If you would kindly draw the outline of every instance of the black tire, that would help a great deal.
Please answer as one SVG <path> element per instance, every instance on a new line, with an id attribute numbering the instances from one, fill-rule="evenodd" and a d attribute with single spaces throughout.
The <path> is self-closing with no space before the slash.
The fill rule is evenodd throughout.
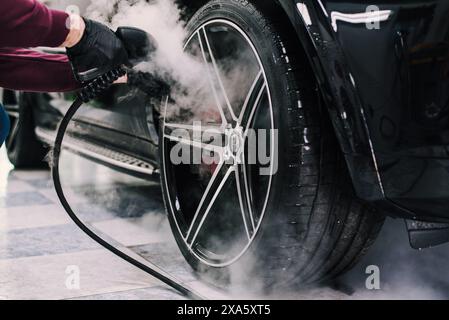
<path id="1" fill-rule="evenodd" d="M 35 132 L 35 122 L 32 107 L 31 98 L 24 94 L 20 94 L 18 99 L 19 111 L 19 117 L 10 115 L 11 127 L 10 133 L 5 142 L 8 157 L 11 163 L 18 169 L 35 169 L 48 168 L 48 164 L 44 161 L 47 151 L 42 142 L 37 139 Z"/>
<path id="2" fill-rule="evenodd" d="M 296 36 L 275 4 L 268 10 L 258 7 L 257 1 L 237 0 L 214 0 L 199 9 L 187 26 L 192 33 L 205 23 L 215 19 L 224 19 L 238 25 L 247 35 L 259 54 L 270 89 L 274 111 L 275 128 L 279 130 L 279 169 L 273 177 L 270 194 L 264 217 L 258 232 L 246 253 L 232 265 L 223 267 L 214 267 L 200 260 L 186 244 L 176 224 L 170 188 L 177 183 L 163 168 L 161 173 L 164 198 L 173 232 L 183 254 L 192 267 L 220 279 L 231 279 L 237 275 L 233 272 L 238 269 L 238 276 L 244 274 L 244 279 L 257 274 L 263 281 L 264 285 L 285 284 L 297 280 L 304 285 L 334 278 L 351 268 L 373 242 L 383 223 L 384 217 L 355 196 L 346 166 L 325 108 L 322 104 L 316 82 L 303 49 L 298 45 Z"/>

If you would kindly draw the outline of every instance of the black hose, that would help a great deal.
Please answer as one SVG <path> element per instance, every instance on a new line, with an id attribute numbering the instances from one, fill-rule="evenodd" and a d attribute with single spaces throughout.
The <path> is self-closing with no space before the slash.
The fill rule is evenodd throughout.
<path id="1" fill-rule="evenodd" d="M 101 238 L 88 228 L 76 215 L 69 204 L 66 198 L 61 184 L 59 170 L 59 163 L 62 145 L 66 131 L 73 117 L 83 104 L 82 98 L 78 97 L 69 109 L 59 126 L 53 150 L 53 162 L 52 175 L 56 193 L 60 200 L 62 205 L 70 217 L 77 225 L 81 229 L 90 237 L 104 247 L 131 264 L 144 271 L 171 287 L 178 291 L 185 296 L 197 300 L 203 299 L 202 298 L 181 284 L 165 276 L 154 269 L 133 259 Z"/>

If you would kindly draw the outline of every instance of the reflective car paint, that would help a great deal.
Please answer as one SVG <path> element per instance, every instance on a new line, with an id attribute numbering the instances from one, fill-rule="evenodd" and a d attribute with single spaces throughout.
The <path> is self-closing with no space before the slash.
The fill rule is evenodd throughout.
<path id="1" fill-rule="evenodd" d="M 347 160 L 358 195 L 365 200 L 372 201 L 385 208 L 387 212 L 431 220 L 449 218 L 449 97 L 448 84 L 449 22 L 446 18 L 449 12 L 449 3 L 443 0 L 425 1 L 345 1 L 311 0 L 299 1 L 279 0 L 288 13 L 311 60 Z M 377 20 L 363 15 L 375 8 L 368 6 L 378 6 Z M 373 28 L 373 22 L 378 22 L 378 28 Z"/>

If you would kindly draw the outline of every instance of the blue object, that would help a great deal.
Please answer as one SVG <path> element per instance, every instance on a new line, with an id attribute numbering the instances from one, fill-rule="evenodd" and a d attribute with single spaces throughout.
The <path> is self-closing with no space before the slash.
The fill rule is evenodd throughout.
<path id="1" fill-rule="evenodd" d="M 8 135 L 10 130 L 10 120 L 8 115 L 2 105 L 0 103 L 0 147 L 2 146 Z"/>

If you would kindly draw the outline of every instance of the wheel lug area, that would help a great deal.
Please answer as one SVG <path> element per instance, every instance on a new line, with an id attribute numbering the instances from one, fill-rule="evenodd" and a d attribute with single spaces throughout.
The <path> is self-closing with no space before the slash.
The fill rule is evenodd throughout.
<path id="1" fill-rule="evenodd" d="M 232 125 L 227 125 L 225 132 L 225 143 L 224 160 L 234 165 L 243 163 L 243 151 L 244 145 L 243 128 L 237 124 L 236 124 L 234 128 Z"/>

